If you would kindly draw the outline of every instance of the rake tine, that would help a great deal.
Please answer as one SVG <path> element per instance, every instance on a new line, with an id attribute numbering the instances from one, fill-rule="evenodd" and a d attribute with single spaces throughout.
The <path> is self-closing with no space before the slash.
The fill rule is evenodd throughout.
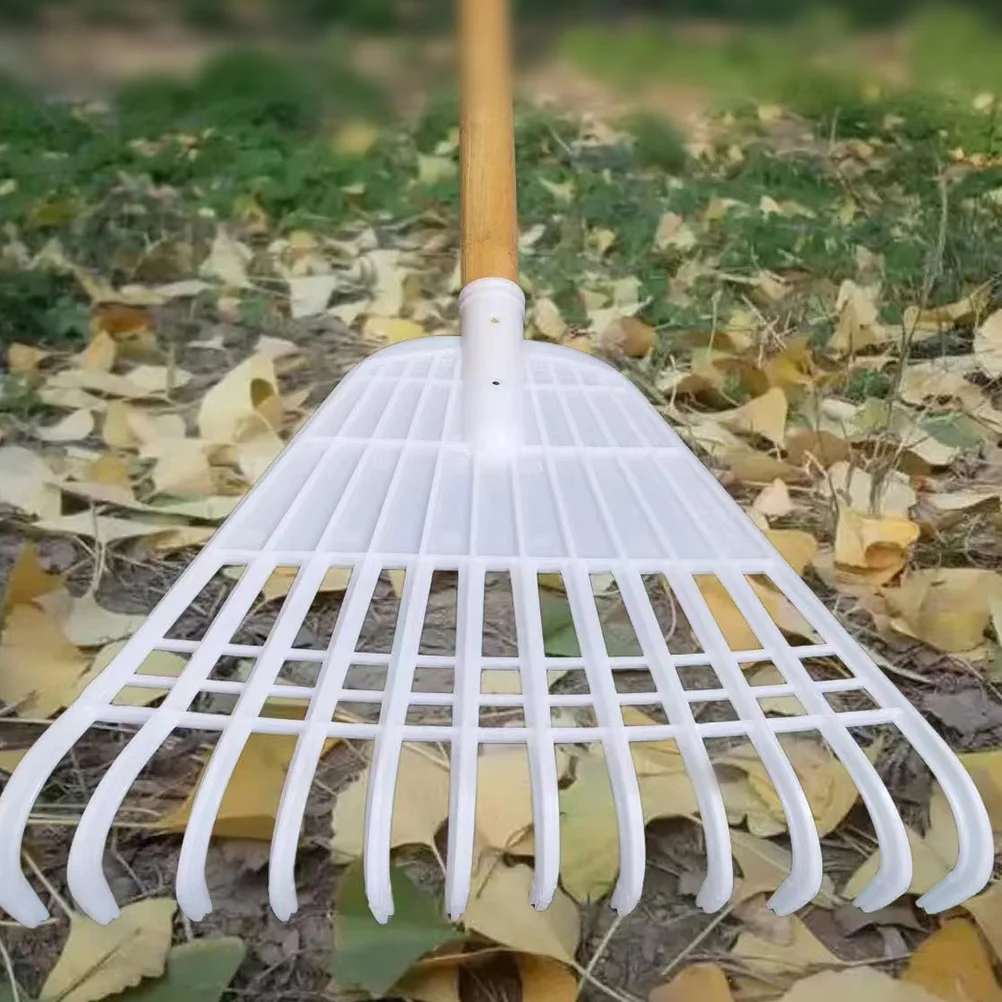
<path id="1" fill-rule="evenodd" d="M 273 913 L 284 922 L 299 909 L 295 881 L 295 867 L 299 836 L 312 781 L 320 759 L 327 734 L 355 647 L 375 590 L 381 570 L 378 560 L 369 559 L 353 571 L 301 734 L 298 739 L 285 780 L 277 812 L 270 854 L 269 875 L 269 897 Z"/>
<path id="2" fill-rule="evenodd" d="M 696 798 L 704 831 L 707 873 L 696 899 L 697 905 L 707 912 L 717 911 L 730 899 L 735 885 L 729 826 L 723 796 L 707 750 L 700 736 L 670 653 L 639 573 L 623 568 L 615 574 L 621 596 L 654 680 L 669 722 L 678 725 L 677 743 Z"/>
<path id="3" fill-rule="evenodd" d="M 912 856 L 906 830 L 894 801 L 873 765 L 845 727 L 825 698 L 815 687 L 806 669 L 791 651 L 781 632 L 743 575 L 728 568 L 720 573 L 720 579 L 760 640 L 764 642 L 780 672 L 793 687 L 796 695 L 807 712 L 820 718 L 820 731 L 857 786 L 873 822 L 880 848 L 880 866 L 877 874 L 854 901 L 863 911 L 873 911 L 889 904 L 907 891 L 912 879 Z"/>
<path id="4" fill-rule="evenodd" d="M 708 609 L 690 573 L 670 568 L 666 574 L 673 591 L 690 623 L 695 631 L 739 714 L 746 721 L 748 735 L 775 787 L 787 819 L 791 842 L 792 856 L 791 873 L 769 899 L 769 907 L 779 915 L 789 914 L 811 901 L 820 890 L 823 878 L 823 861 L 816 828 L 809 803 L 792 766 L 742 673 L 740 665 L 729 650 L 723 635 Z"/>

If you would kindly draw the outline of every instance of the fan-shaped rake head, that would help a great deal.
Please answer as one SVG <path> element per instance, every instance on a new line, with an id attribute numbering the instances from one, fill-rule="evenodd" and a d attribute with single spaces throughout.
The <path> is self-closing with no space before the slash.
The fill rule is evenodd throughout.
<path id="1" fill-rule="evenodd" d="M 858 787 L 880 842 L 880 869 L 856 901 L 864 910 L 878 909 L 909 889 L 912 871 L 909 841 L 895 802 L 849 728 L 894 724 L 924 759 L 946 794 L 960 833 L 957 865 L 920 903 L 933 912 L 953 906 L 980 889 L 992 873 L 993 843 L 988 816 L 972 781 L 950 749 L 865 654 L 629 381 L 608 365 L 568 348 L 521 341 L 522 296 L 511 283 L 487 281 L 468 287 L 463 309 L 478 297 L 477 318 L 464 317 L 465 340 L 440 337 L 388 348 L 362 363 L 340 385 L 204 549 L 118 656 L 28 752 L 0 797 L 0 905 L 24 924 L 37 925 L 48 913 L 20 869 L 20 847 L 31 808 L 52 770 L 88 728 L 98 722 L 138 725 L 138 730 L 110 766 L 83 813 L 68 858 L 68 886 L 80 909 L 102 923 L 116 917 L 117 905 L 102 870 L 103 851 L 116 813 L 140 771 L 176 728 L 220 732 L 190 812 L 177 869 L 177 898 L 185 913 L 198 920 L 211 909 L 204 868 L 212 830 L 230 776 L 250 735 L 268 733 L 296 736 L 270 848 L 270 899 L 281 919 L 296 911 L 295 858 L 310 786 L 328 738 L 373 740 L 365 824 L 364 876 L 371 910 L 382 921 L 393 913 L 390 885 L 391 824 L 398 767 L 403 742 L 447 742 L 451 754 L 446 908 L 461 916 L 471 888 L 479 752 L 489 744 L 521 744 L 528 751 L 534 824 L 534 905 L 545 908 L 558 886 L 561 856 L 556 745 L 599 742 L 607 761 L 619 831 L 619 877 L 611 903 L 622 912 L 634 908 L 641 894 L 645 867 L 644 815 L 631 747 L 673 739 L 690 776 L 705 837 L 707 873 L 697 901 L 706 911 L 721 908 L 732 893 L 733 868 L 725 803 L 705 743 L 710 738 L 744 738 L 754 747 L 777 792 L 791 836 L 792 868 L 770 903 L 781 914 L 810 902 L 822 884 L 822 855 L 811 807 L 779 737 L 812 731 L 825 740 Z M 390 654 L 357 654 L 358 638 L 379 577 L 388 568 L 406 573 Z M 420 655 L 418 650 L 434 571 L 456 572 L 457 598 L 455 653 L 448 656 Z M 331 567 L 351 568 L 350 581 L 325 651 L 306 655 L 295 642 L 308 609 Z M 545 654 L 538 576 L 561 575 L 581 656 L 554 660 Z M 485 579 L 490 572 L 508 575 L 514 611 L 517 657 L 485 657 Z M 170 628 L 216 573 L 232 565 L 245 568 L 200 641 L 169 639 Z M 296 568 L 295 580 L 268 636 L 260 645 L 235 645 L 233 634 L 278 566 Z M 640 648 L 636 657 L 610 656 L 590 579 L 596 574 L 611 576 Z M 692 630 L 699 653 L 679 654 L 665 637 L 644 583 L 649 574 L 663 579 Z M 814 628 L 817 643 L 792 647 L 749 581 L 764 576 Z M 759 639 L 756 650 L 731 650 L 699 583 L 713 577 Z M 183 652 L 190 659 L 177 679 L 140 674 L 137 669 L 156 650 Z M 306 657 L 320 663 L 315 686 L 295 689 L 278 683 L 283 663 Z M 414 693 L 415 670 L 429 665 L 453 670 L 451 693 Z M 358 660 L 386 668 L 380 692 L 346 688 L 346 673 Z M 484 667 L 518 673 L 518 695 L 482 695 L 480 681 Z M 589 694 L 552 695 L 546 680 L 554 667 L 579 669 Z M 124 686 L 161 687 L 167 694 L 156 708 L 115 704 Z M 215 681 L 210 677 L 220 657 L 254 658 L 247 681 Z M 191 712 L 191 703 L 204 691 L 238 696 L 231 715 Z M 379 708 L 378 723 L 334 720 L 339 704 L 363 698 Z M 309 702 L 302 721 L 263 714 L 268 698 L 293 696 Z M 482 727 L 480 709 L 486 704 L 521 709 L 521 726 Z M 779 669 L 781 683 L 751 687 L 742 667 L 765 660 Z M 616 673 L 641 667 L 651 674 L 650 692 L 620 692 Z M 801 716 L 769 717 L 760 700 L 793 695 L 806 711 Z M 856 690 L 867 693 L 873 709 L 839 712 L 827 697 Z M 447 724 L 408 723 L 410 706 L 447 705 Z M 697 720 L 693 703 L 727 701 L 734 711 L 732 720 Z M 716 688 L 691 690 L 680 674 L 693 665 L 712 667 Z M 818 682 L 808 667 L 815 658 L 838 658 L 844 677 Z M 591 708 L 594 726 L 584 727 L 550 713 L 557 705 Z M 624 708 L 646 706 L 657 713 L 639 727 Z"/>

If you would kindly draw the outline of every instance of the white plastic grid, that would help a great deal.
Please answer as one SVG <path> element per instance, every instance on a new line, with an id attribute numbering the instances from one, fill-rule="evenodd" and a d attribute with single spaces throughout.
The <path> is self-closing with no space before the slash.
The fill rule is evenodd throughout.
<path id="1" fill-rule="evenodd" d="M 733 871 L 726 811 L 704 742 L 709 738 L 745 736 L 758 752 L 782 802 L 790 832 L 793 868 L 770 902 L 782 914 L 810 902 L 822 885 L 821 851 L 809 804 L 777 735 L 817 731 L 854 778 L 873 820 L 881 851 L 880 871 L 856 901 L 864 910 L 878 909 L 906 891 L 911 879 L 911 856 L 904 826 L 888 791 L 847 728 L 894 723 L 922 756 L 943 787 L 958 824 L 957 868 L 919 901 L 927 910 L 944 910 L 978 891 L 990 876 L 994 852 L 990 822 L 973 782 L 948 747 L 863 652 L 632 385 L 612 369 L 568 348 L 525 342 L 524 445 L 502 461 L 470 451 L 460 432 L 461 350 L 457 339 L 439 338 L 385 349 L 350 374 L 187 570 L 122 652 L 31 748 L 0 797 L 0 904 L 24 925 L 38 924 L 48 912 L 20 870 L 20 847 L 30 810 L 50 773 L 90 725 L 102 722 L 140 726 L 98 786 L 79 823 L 67 864 L 69 889 L 81 910 L 102 923 L 115 917 L 118 908 L 102 870 L 103 851 L 117 810 L 142 769 L 172 731 L 185 728 L 221 732 L 190 814 L 178 865 L 176 898 L 194 920 L 211 910 L 204 868 L 213 823 L 230 775 L 251 733 L 297 734 L 271 846 L 270 897 L 275 914 L 285 919 L 296 910 L 295 859 L 309 788 L 328 737 L 374 739 L 366 818 L 365 877 L 370 906 L 380 921 L 392 914 L 389 874 L 391 818 L 398 761 L 404 741 L 450 742 L 452 759 L 446 907 L 458 919 L 470 893 L 478 749 L 489 743 L 525 743 L 530 761 L 535 841 L 534 905 L 546 907 L 558 884 L 560 843 L 555 744 L 599 741 L 605 748 L 620 834 L 620 873 L 612 904 L 628 912 L 641 896 L 645 866 L 644 821 L 630 743 L 675 739 L 692 780 L 706 840 L 707 875 L 697 901 L 706 911 L 720 908 L 732 893 Z M 456 655 L 418 654 L 433 571 L 458 571 Z M 387 568 L 407 573 L 392 650 L 384 656 L 355 650 L 380 574 Z M 296 635 L 326 572 L 331 567 L 353 568 L 339 617 L 325 652 L 294 647 Z M 562 574 L 582 656 L 549 658 L 544 652 L 537 576 Z M 489 571 L 510 575 L 519 655 L 486 658 L 482 644 L 485 580 Z M 590 583 L 592 573 L 612 573 L 640 645 L 640 657 L 609 656 Z M 273 630 L 262 645 L 236 644 L 232 638 L 270 575 L 280 565 L 300 568 Z M 171 626 L 218 571 L 234 565 L 246 568 L 201 640 L 170 639 Z M 646 574 L 663 575 L 701 645 L 701 654 L 674 654 L 666 643 L 643 582 Z M 696 576 L 716 575 L 762 644 L 759 650 L 731 651 L 700 591 Z M 820 644 L 790 646 L 747 581 L 748 574 L 768 576 L 814 628 Z M 191 655 L 178 679 L 136 674 L 154 649 Z M 411 692 L 414 670 L 423 667 L 454 667 L 454 692 Z M 583 668 L 590 693 L 550 695 L 548 669 Z M 480 694 L 484 668 L 518 670 L 520 695 Z M 261 716 L 268 697 L 299 697 L 310 702 L 304 721 Z M 386 666 L 383 692 L 345 688 L 350 665 Z M 316 686 L 289 686 L 276 681 L 286 660 L 320 663 Z M 254 670 L 245 682 L 209 678 L 221 657 L 255 658 Z M 619 693 L 613 672 L 647 667 L 657 692 Z M 804 663 L 816 657 L 838 657 L 853 677 L 814 682 Z M 167 690 L 156 708 L 114 705 L 125 685 Z M 341 701 L 379 704 L 379 724 L 333 720 Z M 524 726 L 484 727 L 478 717 L 482 706 L 522 708 Z M 785 678 L 783 684 L 750 687 L 741 665 L 770 660 Z M 593 706 L 597 727 L 554 725 L 551 708 Z M 865 690 L 877 709 L 838 713 L 824 695 Z M 238 696 L 232 715 L 190 710 L 200 692 Z M 449 706 L 452 720 L 446 725 L 407 724 L 410 706 Z M 678 669 L 712 666 L 721 688 L 686 690 Z M 659 706 L 669 723 L 628 727 L 621 707 Z M 802 716 L 767 717 L 759 700 L 794 695 L 806 711 Z M 729 700 L 737 720 L 698 721 L 691 704 Z"/>

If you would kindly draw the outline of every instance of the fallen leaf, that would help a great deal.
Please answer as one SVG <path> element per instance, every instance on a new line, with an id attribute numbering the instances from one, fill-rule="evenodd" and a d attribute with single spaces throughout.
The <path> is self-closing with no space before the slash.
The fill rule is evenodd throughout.
<path id="1" fill-rule="evenodd" d="M 191 379 L 190 374 L 175 369 L 176 382 L 171 382 L 167 368 L 148 366 L 137 368 L 125 376 L 107 372 L 78 369 L 69 369 L 53 374 L 48 380 L 42 394 L 48 394 L 47 399 L 65 401 L 54 405 L 60 406 L 81 407 L 94 406 L 86 402 L 92 398 L 79 395 L 80 391 L 99 393 L 109 396 L 130 399 L 143 399 L 162 396 L 169 386 L 182 386 Z M 61 391 L 62 395 L 57 395 L 50 391 Z M 101 406 L 101 400 L 93 401 Z"/>
<path id="2" fill-rule="evenodd" d="M 840 354 L 854 354 L 864 349 L 885 344 L 891 340 L 889 332 L 880 324 L 875 299 L 877 289 L 861 287 L 851 280 L 844 280 L 839 290 L 836 303 L 838 322 L 830 343 L 831 349 Z"/>
<path id="3" fill-rule="evenodd" d="M 700 963 L 685 968 L 669 982 L 652 990 L 649 996 L 649 1002 L 694 1002 L 697 998 L 701 1002 L 732 1002 L 733 997 L 726 975 L 720 967 L 710 963 Z"/>
<path id="4" fill-rule="evenodd" d="M 175 678 L 179 677 L 188 662 L 185 658 L 170 652 L 153 650 L 136 669 L 136 674 Z M 107 644 L 98 651 L 89 667 L 77 680 L 73 696 L 74 700 L 84 688 L 103 671 L 126 645 L 128 639 L 120 639 Z M 136 686 L 125 686 L 114 699 L 115 705 L 138 706 L 148 706 L 163 696 L 163 692 L 156 689 Z"/>
<path id="5" fill-rule="evenodd" d="M 339 988 L 360 987 L 374 997 L 382 997 L 421 957 L 457 936 L 457 930 L 443 919 L 437 899 L 418 888 L 403 870 L 391 866 L 390 876 L 394 905 L 394 914 L 385 925 L 379 923 L 370 911 L 365 891 L 363 870 L 360 863 L 354 863 L 341 875 L 335 894 L 334 946 L 332 973 Z"/>
<path id="6" fill-rule="evenodd" d="M 781 998 L 780 1002 L 842 1002 L 846 999 L 851 999 L 855 1002 L 936 1002 L 936 997 L 918 985 L 896 980 L 883 972 L 871 967 L 859 966 L 840 971 L 825 971 L 799 981 Z"/>
<path id="7" fill-rule="evenodd" d="M 365 334 L 386 344 L 393 344 L 425 337 L 427 333 L 422 325 L 411 319 L 376 315 L 368 318 L 365 323 L 364 330 Z"/>
<path id="8" fill-rule="evenodd" d="M 702 596 L 716 624 L 723 634 L 728 647 L 734 651 L 761 650 L 761 642 L 734 602 L 723 583 L 714 575 L 697 575 L 696 582 Z M 773 620 L 785 634 L 807 638 L 816 637 L 814 629 L 785 596 L 770 583 L 752 579 L 748 583 Z M 797 542 L 797 553 L 803 553 L 804 546 Z"/>
<path id="9" fill-rule="evenodd" d="M 241 939 L 234 937 L 199 938 L 174 947 L 167 953 L 164 975 L 156 980 L 147 980 L 127 994 L 128 1002 L 177 1002 L 182 999 L 186 1002 L 218 1002 L 230 984 L 246 955 L 246 947 Z"/>
<path id="10" fill-rule="evenodd" d="M 533 955 L 551 957 L 568 964 L 574 964 L 580 936 L 580 920 L 576 906 L 559 888 L 547 910 L 536 910 L 530 902 L 533 875 L 530 867 L 522 865 L 509 866 L 500 861 L 489 867 L 486 877 L 480 873 L 474 875 L 474 886 L 463 920 L 466 927 L 494 941 L 517 951 Z"/>
<path id="11" fill-rule="evenodd" d="M 31 345 L 14 342 L 9 345 L 7 352 L 8 368 L 11 373 L 22 375 L 33 373 L 37 370 L 42 361 L 49 357 L 51 353 Z"/>
<path id="12" fill-rule="evenodd" d="M 963 907 L 970 913 L 977 923 L 982 934 L 990 945 L 997 959 L 1002 958 L 1002 883 L 994 882 L 989 889 L 965 902 Z"/>
<path id="13" fill-rule="evenodd" d="M 810 533 L 804 530 L 780 529 L 764 529 L 763 534 L 798 575 L 803 575 L 806 568 L 810 565 L 818 550 L 818 542 Z"/>
<path id="14" fill-rule="evenodd" d="M 792 858 L 790 850 L 775 842 L 738 829 L 730 831 L 732 856 L 740 867 L 741 877 L 736 893 L 737 899 L 744 900 L 758 894 L 771 894 L 785 881 L 791 872 Z M 825 874 L 821 889 L 814 903 L 827 908 L 835 907 L 837 900 L 831 878 Z M 727 787 L 725 783 L 725 804 Z"/>
<path id="15" fill-rule="evenodd" d="M 912 955 L 902 977 L 903 981 L 920 986 L 946 1002 L 1002 1002 L 1002 991 L 995 977 L 991 960 L 976 926 L 965 919 L 950 919 L 921 943 Z"/>
<path id="16" fill-rule="evenodd" d="M 751 970 L 764 976 L 781 977 L 816 966 L 842 965 L 842 961 L 828 950 L 797 916 L 789 916 L 792 932 L 789 942 L 776 942 L 763 938 L 748 930 L 741 932 L 731 952 L 733 956 L 740 958 Z"/>
<path id="17" fill-rule="evenodd" d="M 618 318 L 607 326 L 599 335 L 599 342 L 605 351 L 620 352 L 630 358 L 644 358 L 655 344 L 655 329 L 635 316 Z"/>
<path id="18" fill-rule="evenodd" d="M 0 772 L 11 774 L 17 767 L 30 749 L 30 747 L 12 749 L 8 748 L 0 749 Z"/>
<path id="19" fill-rule="evenodd" d="M 558 183 L 544 178 L 538 178 L 539 182 L 547 189 L 557 202 L 564 204 L 569 204 L 575 193 L 575 186 L 572 179 L 562 183 Z"/>
<path id="20" fill-rule="evenodd" d="M 364 156 L 377 142 L 379 135 L 379 130 L 374 124 L 360 120 L 352 120 L 344 123 L 333 136 L 331 144 L 335 152 L 343 156 L 354 157 Z"/>
<path id="21" fill-rule="evenodd" d="M 172 937 L 172 927 L 176 904 L 171 899 L 153 898 L 124 907 L 117 919 L 104 926 L 77 914 L 71 916 L 69 937 L 58 960 L 45 981 L 41 993 L 43 998 L 58 998 L 63 1002 L 94 1002 L 138 984 L 145 978 L 158 977 L 163 974 Z"/>
<path id="22" fill-rule="evenodd" d="M 51 484 L 52 473 L 43 459 L 22 446 L 1 446 L 0 451 L 0 503 L 44 519 L 55 518 L 60 515 L 62 502 L 60 491 Z"/>
<path id="23" fill-rule="evenodd" d="M 836 572 L 841 573 L 854 582 L 862 582 L 871 586 L 886 584 L 903 570 L 909 559 L 911 548 L 918 539 L 920 532 L 919 526 L 907 519 L 867 516 L 850 509 L 842 509 L 836 526 L 835 551 Z"/>
<path id="24" fill-rule="evenodd" d="M 287 596 L 299 572 L 298 568 L 279 566 L 269 577 L 261 591 L 263 599 L 268 602 Z M 351 575 L 351 568 L 334 568 L 327 570 L 317 592 L 343 593 L 347 589 Z M 243 572 L 242 568 L 230 567 L 223 570 L 224 575 L 234 580 L 239 580 Z"/>
<path id="25" fill-rule="evenodd" d="M 290 307 L 292 319 L 301 319 L 320 315 L 326 311 L 330 299 L 340 280 L 338 276 L 333 274 L 323 274 L 293 277 L 288 279 L 291 303 Z"/>
<path id="26" fill-rule="evenodd" d="M 419 962 L 402 978 L 392 987 L 391 995 L 406 999 L 410 1002 L 462 1002 L 460 992 L 459 972 L 463 961 L 463 954 L 448 963 L 439 963 L 437 957 L 431 957 Z"/>
<path id="27" fill-rule="evenodd" d="M 974 355 L 982 371 L 994 379 L 1002 376 L 1002 310 L 996 310 L 976 329 L 973 348 Z"/>
<path id="28" fill-rule="evenodd" d="M 914 895 L 920 895 L 925 893 L 948 874 L 954 867 L 956 854 L 949 860 L 944 859 L 939 850 L 933 843 L 906 826 L 906 832 L 911 850 L 913 865 L 912 880 L 907 893 Z M 878 850 L 856 870 L 842 889 L 842 895 L 850 899 L 855 898 L 870 882 L 879 870 L 880 862 L 880 854 Z"/>
<path id="29" fill-rule="evenodd" d="M 63 575 L 46 572 L 39 562 L 38 548 L 35 543 L 27 542 L 21 545 L 7 575 L 2 594 L 3 598 L 2 609 L 7 611 L 18 605 L 32 602 L 64 587 L 65 579 Z"/>
<path id="30" fill-rule="evenodd" d="M 72 535 L 92 539 L 103 545 L 125 540 L 172 533 L 181 530 L 171 525 L 95 514 L 90 511 L 83 511 L 72 515 L 48 519 L 35 523 L 35 527 L 41 531 L 62 534 Z"/>
<path id="31" fill-rule="evenodd" d="M 252 355 L 233 369 L 204 394 L 197 419 L 200 438 L 211 442 L 231 443 L 260 432 L 276 430 L 281 422 L 282 408 L 273 361 L 269 356 L 258 353 Z"/>
<path id="32" fill-rule="evenodd" d="M 520 953 L 516 957 L 522 988 L 521 1002 L 576 1002 L 578 995 L 578 982 L 573 973 L 562 964 L 548 957 Z"/>
<path id="33" fill-rule="evenodd" d="M 732 410 L 714 414 L 714 420 L 725 427 L 732 430 L 761 436 L 780 446 L 784 443 L 788 405 L 786 395 L 780 387 L 773 387 L 764 394 Z"/>
<path id="34" fill-rule="evenodd" d="M 164 443 L 162 448 L 158 449 L 159 456 L 151 473 L 155 493 L 184 498 L 199 498 L 214 493 L 216 480 L 202 441 L 190 439 L 175 439 Z"/>
<path id="35" fill-rule="evenodd" d="M 672 247 L 683 252 L 690 249 L 697 243 L 695 235 L 691 229 L 679 215 L 671 212 L 666 212 L 660 218 L 656 229 L 654 241 L 657 250 L 665 250 Z"/>
<path id="36" fill-rule="evenodd" d="M 910 509 L 917 502 L 917 496 L 907 477 L 898 471 L 892 470 L 878 480 L 869 473 L 844 461 L 830 465 L 821 488 L 834 497 L 841 507 L 850 509 L 862 515 L 878 515 L 888 517 L 907 518 Z"/>
<path id="37" fill-rule="evenodd" d="M 28 603 L 16 605 L 8 611 L 0 638 L 0 700 L 17 710 L 22 716 L 46 718 L 70 704 L 75 696 L 77 681 L 87 667 L 87 659 L 63 636 L 58 620 L 41 608 Z"/>
<path id="38" fill-rule="evenodd" d="M 224 287 L 234 289 L 245 289 L 251 287 L 247 272 L 247 268 L 254 255 L 249 247 L 230 236 L 222 227 L 217 233 L 210 250 L 210 254 L 201 266 L 200 273 L 203 278 L 213 279 L 222 283 Z"/>
<path id="39" fill-rule="evenodd" d="M 534 327 L 547 339 L 558 342 L 562 341 L 567 328 L 558 308 L 551 299 L 544 297 L 536 301 L 532 315 Z"/>
<path id="40" fill-rule="evenodd" d="M 885 589 L 883 593 L 893 617 L 892 624 L 898 631 L 919 639 L 940 651 L 958 653 L 972 650 L 983 643 L 985 633 L 991 622 L 991 600 L 1002 593 L 1002 576 L 996 573 L 975 568 L 932 568 L 910 572 L 899 588 Z"/>
<path id="41" fill-rule="evenodd" d="M 420 183 L 432 185 L 449 180 L 456 176 L 458 172 L 458 165 L 452 157 L 418 154 L 418 179 Z"/>
<path id="42" fill-rule="evenodd" d="M 213 832 L 216 837 L 267 841 L 271 840 L 287 771 L 296 746 L 296 736 L 254 733 L 248 739 L 230 779 L 216 815 Z M 156 823 L 161 831 L 183 832 L 186 828 L 197 791 L 197 785 L 183 803 Z M 304 709 L 300 706 L 276 707 L 276 714 L 302 720 Z M 327 754 L 337 744 L 337 740 L 327 740 L 321 754 Z"/>
<path id="43" fill-rule="evenodd" d="M 790 514 L 793 510 L 793 506 L 789 492 L 783 480 L 777 478 L 767 487 L 760 492 L 753 503 L 753 509 L 767 517 L 775 517 L 780 518 Z"/>

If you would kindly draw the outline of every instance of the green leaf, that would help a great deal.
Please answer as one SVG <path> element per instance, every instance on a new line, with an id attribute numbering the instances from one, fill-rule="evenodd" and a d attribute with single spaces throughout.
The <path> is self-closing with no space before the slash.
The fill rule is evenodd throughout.
<path id="1" fill-rule="evenodd" d="M 391 884 L 395 906 L 394 915 L 386 925 L 380 925 L 370 912 L 365 893 L 362 863 L 357 861 L 346 869 L 340 880 L 335 897 L 335 944 L 332 973 L 339 987 L 360 987 L 375 997 L 382 997 L 421 957 L 458 935 L 456 929 L 443 918 L 438 900 L 419 889 L 401 869 L 391 868 Z"/>
<path id="2" fill-rule="evenodd" d="M 173 948 L 168 952 L 164 976 L 154 980 L 148 980 L 119 996 L 122 1002 L 217 1002 L 232 981 L 246 954 L 246 947 L 241 939 L 235 937 L 199 939 Z"/>
<path id="3" fill-rule="evenodd" d="M 581 657 L 581 652 L 569 604 L 565 595 L 550 593 L 541 589 L 540 596 L 541 620 L 545 655 L 553 657 Z M 629 628 L 613 621 L 603 621 L 603 629 L 608 653 L 610 657 L 631 656 L 638 653 L 636 638 Z"/>
<path id="4" fill-rule="evenodd" d="M 958 413 L 930 416 L 920 422 L 922 429 L 938 441 L 948 446 L 964 449 L 970 449 L 981 445 L 985 438 L 983 426 L 965 414 Z"/>

